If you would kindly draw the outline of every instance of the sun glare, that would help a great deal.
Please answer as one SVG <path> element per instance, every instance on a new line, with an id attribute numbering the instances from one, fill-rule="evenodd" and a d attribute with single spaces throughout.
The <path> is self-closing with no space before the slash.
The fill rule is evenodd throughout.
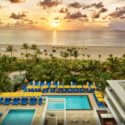
<path id="1" fill-rule="evenodd" d="M 52 22 L 52 26 L 55 27 L 58 25 L 58 24 L 54 22 L 53 24 Z"/>

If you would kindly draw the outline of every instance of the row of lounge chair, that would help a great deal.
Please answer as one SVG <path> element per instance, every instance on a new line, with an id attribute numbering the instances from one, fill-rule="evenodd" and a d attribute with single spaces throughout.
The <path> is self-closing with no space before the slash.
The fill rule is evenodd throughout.
<path id="1" fill-rule="evenodd" d="M 92 92 L 92 93 L 97 90 L 93 89 L 89 89 L 91 90 L 87 89 L 86 90 L 83 88 L 79 88 L 81 89 L 75 88 L 77 89 L 71 88 L 70 89 L 68 88 L 64 89 L 58 89 L 58 93 L 64 93 L 62 92 L 69 93 L 69 92 L 73 93 L 77 92 L 77 93 L 81 92 L 79 93 L 86 92 Z M 50 89 L 51 94 L 52 93 L 55 93 L 56 92 L 56 88 L 52 88 L 54 89 Z M 46 92 L 47 94 L 49 89 L 47 88 L 48 89 L 43 89 L 43 91 L 41 92 L 45 93 Z"/>
<path id="2" fill-rule="evenodd" d="M 28 102 L 28 98 L 22 98 L 21 102 L 20 102 L 20 98 L 14 98 L 13 103 L 12 101 L 12 105 L 18 105 L 19 103 L 22 105 L 26 105 Z M 1 102 L 0 104 L 2 104 L 2 101 L 3 103 L 5 105 L 9 105 L 10 104 L 12 99 L 10 98 L 5 98 L 5 99 L 4 103 L 3 100 L 3 98 L 0 98 Z M 35 105 L 37 102 L 37 98 L 35 98 L 31 97 L 30 100 L 29 104 L 31 105 Z M 42 103 L 42 98 L 39 98 L 38 104 L 41 105 Z"/>
<path id="3" fill-rule="evenodd" d="M 94 92 L 93 94 L 94 98 L 99 108 L 105 108 L 104 103 L 102 102 L 98 102 L 98 100 Z"/>
<path id="4" fill-rule="evenodd" d="M 32 89 L 25 89 L 24 92 L 40 92 L 40 89 L 34 89 L 36 90 Z"/>
<path id="5" fill-rule="evenodd" d="M 21 88 L 22 89 L 27 89 L 25 88 L 29 85 L 23 84 Z"/>

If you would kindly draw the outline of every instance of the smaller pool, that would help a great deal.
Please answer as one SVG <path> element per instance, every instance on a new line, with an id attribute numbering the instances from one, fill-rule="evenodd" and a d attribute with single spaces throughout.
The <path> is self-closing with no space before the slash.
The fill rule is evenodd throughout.
<path id="1" fill-rule="evenodd" d="M 32 121 L 35 111 L 36 110 L 10 110 L 6 116 L 1 124 L 2 125 L 31 125 Z"/>
<path id="2" fill-rule="evenodd" d="M 61 102 L 49 101 L 48 105 L 48 109 L 64 109 L 64 102 L 59 101 Z"/>
<path id="3" fill-rule="evenodd" d="M 66 101 L 66 109 L 72 109 L 70 110 L 74 109 L 76 110 L 77 109 L 85 109 L 90 110 L 91 108 L 89 101 L 87 96 L 43 96 L 41 97 L 48 98 L 54 98 L 52 99 L 59 98 L 64 98 Z M 64 109 L 64 105 L 62 104 L 58 104 L 55 102 L 51 103 L 50 103 L 48 107 L 48 109 Z"/>

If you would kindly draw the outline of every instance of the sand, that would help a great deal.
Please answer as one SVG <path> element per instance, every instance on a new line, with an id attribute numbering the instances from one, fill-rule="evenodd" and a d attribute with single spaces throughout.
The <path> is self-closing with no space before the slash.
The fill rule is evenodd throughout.
<path id="1" fill-rule="evenodd" d="M 102 55 L 101 60 L 101 61 L 105 61 L 108 57 L 109 54 L 113 54 L 114 56 L 121 57 L 124 53 L 125 55 L 125 47 L 113 47 L 97 46 L 88 46 L 86 50 L 84 51 L 83 52 L 80 48 L 79 53 L 81 54 L 85 53 L 86 55 L 89 54 L 91 55 L 90 59 L 94 59 L 99 60 L 99 59 L 98 55 L 100 54 Z M 53 54 L 52 50 L 52 47 L 49 45 L 38 45 L 38 48 L 41 49 L 47 49 L 47 53 L 49 54 L 51 53 L 55 56 L 59 58 L 61 58 L 60 53 L 62 50 L 63 52 L 67 50 L 63 49 L 61 50 L 59 49 L 55 52 Z M 17 58 L 22 58 L 21 53 L 21 52 L 26 53 L 26 50 L 21 50 L 21 47 L 23 46 L 19 45 L 13 45 L 14 47 L 17 51 L 18 52 L 14 52 L 13 55 L 14 56 L 19 57 Z M 3 56 L 3 54 L 11 55 L 10 52 L 6 52 L 1 50 L 1 48 L 5 48 L 9 45 L 5 44 L 0 44 L 0 52 Z M 32 50 L 28 50 L 29 53 L 33 54 L 35 52 Z M 42 56 L 41 54 L 41 58 L 46 58 L 45 53 L 44 55 L 44 51 Z M 81 55 L 77 58 L 79 59 L 83 59 L 83 56 Z M 88 59 L 87 55 L 86 57 L 85 55 L 85 59 Z M 49 55 L 48 58 L 50 58 Z M 74 58 L 73 56 L 72 59 Z"/>

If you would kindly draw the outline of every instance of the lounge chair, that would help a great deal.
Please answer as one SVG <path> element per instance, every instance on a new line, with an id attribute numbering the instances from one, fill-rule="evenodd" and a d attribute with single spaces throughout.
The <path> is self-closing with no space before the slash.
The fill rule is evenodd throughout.
<path id="1" fill-rule="evenodd" d="M 62 92 L 63 94 L 64 90 L 63 88 L 61 92 Z"/>
<path id="2" fill-rule="evenodd" d="M 39 98 L 39 100 L 38 104 L 41 105 L 42 103 L 42 98 Z"/>
<path id="3" fill-rule="evenodd" d="M 2 114 L 4 113 L 0 113 L 0 116 L 4 115 Z"/>
<path id="4" fill-rule="evenodd" d="M 89 89 L 87 89 L 87 92 L 89 92 Z"/>
<path id="5" fill-rule="evenodd" d="M 4 100 L 3 104 L 6 105 L 6 103 L 8 100 L 8 98 L 5 98 L 5 102 Z"/>
<path id="6" fill-rule="evenodd" d="M 34 98 L 33 101 L 33 103 L 31 104 L 35 105 L 37 101 L 37 98 Z"/>
<path id="7" fill-rule="evenodd" d="M 17 98 L 15 104 L 16 105 L 18 105 L 20 100 L 20 98 Z"/>
<path id="8" fill-rule="evenodd" d="M 55 94 L 55 90 L 56 90 L 54 87 L 53 91 Z"/>
<path id="9" fill-rule="evenodd" d="M 53 91 L 53 89 L 50 89 L 51 94 Z"/>
<path id="10" fill-rule="evenodd" d="M 74 89 L 71 89 L 71 93 L 75 92 L 74 91 Z"/>
<path id="11" fill-rule="evenodd" d="M 32 105 L 33 103 L 33 98 L 31 98 L 29 104 Z"/>
<path id="12" fill-rule="evenodd" d="M 79 89 L 77 89 L 77 93 L 79 93 Z"/>
<path id="13" fill-rule="evenodd" d="M 48 93 L 48 87 L 46 90 L 46 93 Z"/>
<path id="14" fill-rule="evenodd" d="M 3 98 L 0 98 L 0 104 L 2 104 L 3 100 Z"/>
<path id="15" fill-rule="evenodd" d="M 37 90 L 36 88 L 34 92 L 37 92 Z"/>
<path id="16" fill-rule="evenodd" d="M 28 101 L 28 98 L 24 98 L 24 102 L 23 105 L 26 105 Z"/>
<path id="17" fill-rule="evenodd" d="M 28 92 L 30 92 L 30 89 L 28 89 Z"/>
<path id="18" fill-rule="evenodd" d="M 83 92 L 85 92 L 85 89 L 83 87 Z"/>
<path id="19" fill-rule="evenodd" d="M 31 89 L 31 92 L 33 92 L 33 89 Z"/>
<path id="20" fill-rule="evenodd" d="M 27 92 L 27 89 L 25 89 L 24 92 Z"/>
<path id="21" fill-rule="evenodd" d="M 38 89 L 37 92 L 40 92 L 40 89 Z"/>
<path id="22" fill-rule="evenodd" d="M 45 93 L 45 89 L 43 89 L 43 93 Z"/>
<path id="23" fill-rule="evenodd" d="M 12 105 L 15 105 L 16 101 L 16 99 L 15 97 L 12 103 Z"/>
<path id="24" fill-rule="evenodd" d="M 80 89 L 80 93 L 82 93 L 83 92 L 81 87 Z"/>
<path id="25" fill-rule="evenodd" d="M 60 89 L 58 89 L 58 93 L 60 93 Z"/>
<path id="26" fill-rule="evenodd" d="M 10 97 L 6 103 L 6 105 L 9 105 L 11 101 L 11 99 Z"/>
<path id="27" fill-rule="evenodd" d="M 70 92 L 69 88 L 68 90 L 68 94 Z"/>

